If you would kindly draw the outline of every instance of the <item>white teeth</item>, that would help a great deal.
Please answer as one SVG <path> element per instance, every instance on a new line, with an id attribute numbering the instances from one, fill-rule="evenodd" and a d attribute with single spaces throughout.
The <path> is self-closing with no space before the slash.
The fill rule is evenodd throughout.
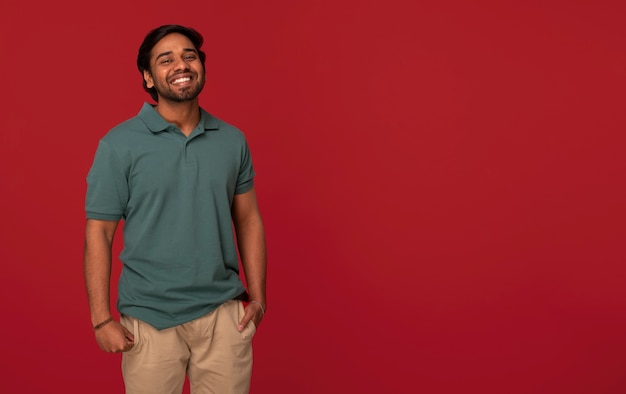
<path id="1" fill-rule="evenodd" d="M 172 83 L 175 84 L 181 83 L 183 82 L 190 81 L 191 78 L 189 77 L 185 77 L 183 78 L 179 78 L 173 81 Z"/>

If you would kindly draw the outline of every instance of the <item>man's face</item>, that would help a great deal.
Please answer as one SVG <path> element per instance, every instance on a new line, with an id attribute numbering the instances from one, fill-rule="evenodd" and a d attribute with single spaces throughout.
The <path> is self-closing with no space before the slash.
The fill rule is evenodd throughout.
<path id="1" fill-rule="evenodd" d="M 144 70 L 144 78 L 147 84 L 148 88 L 155 87 L 159 96 L 159 101 L 164 100 L 175 102 L 193 101 L 203 89 L 205 78 L 204 70 L 197 51 L 191 41 L 184 35 L 177 33 L 172 33 L 161 39 L 152 49 L 150 63 L 150 72 Z"/>

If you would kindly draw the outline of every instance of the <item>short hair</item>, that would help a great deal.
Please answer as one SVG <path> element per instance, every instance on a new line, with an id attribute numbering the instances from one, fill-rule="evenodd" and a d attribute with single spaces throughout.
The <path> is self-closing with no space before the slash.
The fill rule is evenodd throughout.
<path id="1" fill-rule="evenodd" d="M 192 43 L 198 52 L 202 64 L 203 70 L 205 67 L 206 54 L 200 50 L 203 43 L 203 36 L 193 28 L 172 24 L 168 25 L 163 25 L 152 30 L 147 34 L 139 48 L 137 59 L 137 66 L 142 76 L 144 90 L 149 93 L 152 98 L 158 102 L 158 95 L 155 87 L 148 88 L 143 75 L 146 70 L 150 72 L 150 58 L 153 47 L 163 38 L 167 35 L 174 33 L 178 33 L 187 37 Z"/>

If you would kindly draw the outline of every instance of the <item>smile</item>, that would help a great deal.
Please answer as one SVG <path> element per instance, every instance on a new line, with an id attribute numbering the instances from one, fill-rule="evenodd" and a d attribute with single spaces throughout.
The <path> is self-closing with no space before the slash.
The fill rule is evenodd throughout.
<path id="1" fill-rule="evenodd" d="M 178 84 L 190 81 L 192 79 L 189 77 L 181 77 L 183 78 L 178 78 L 173 81 L 172 84 Z"/>

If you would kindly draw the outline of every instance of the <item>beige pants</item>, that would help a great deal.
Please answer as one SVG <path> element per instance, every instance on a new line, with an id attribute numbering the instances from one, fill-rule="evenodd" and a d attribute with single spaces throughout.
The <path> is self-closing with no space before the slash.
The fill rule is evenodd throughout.
<path id="1" fill-rule="evenodd" d="M 122 324 L 133 333 L 135 344 L 130 351 L 123 353 L 122 360 L 122 371 L 127 394 L 181 394 L 184 383 L 185 375 L 189 377 L 191 394 L 220 393 L 249 393 L 252 364 L 252 338 L 256 329 L 252 321 L 241 333 L 237 329 L 237 325 L 243 316 L 244 310 L 242 302 L 233 300 L 226 302 L 209 314 L 187 323 L 159 331 L 142 321 L 123 315 L 121 319 Z"/>

